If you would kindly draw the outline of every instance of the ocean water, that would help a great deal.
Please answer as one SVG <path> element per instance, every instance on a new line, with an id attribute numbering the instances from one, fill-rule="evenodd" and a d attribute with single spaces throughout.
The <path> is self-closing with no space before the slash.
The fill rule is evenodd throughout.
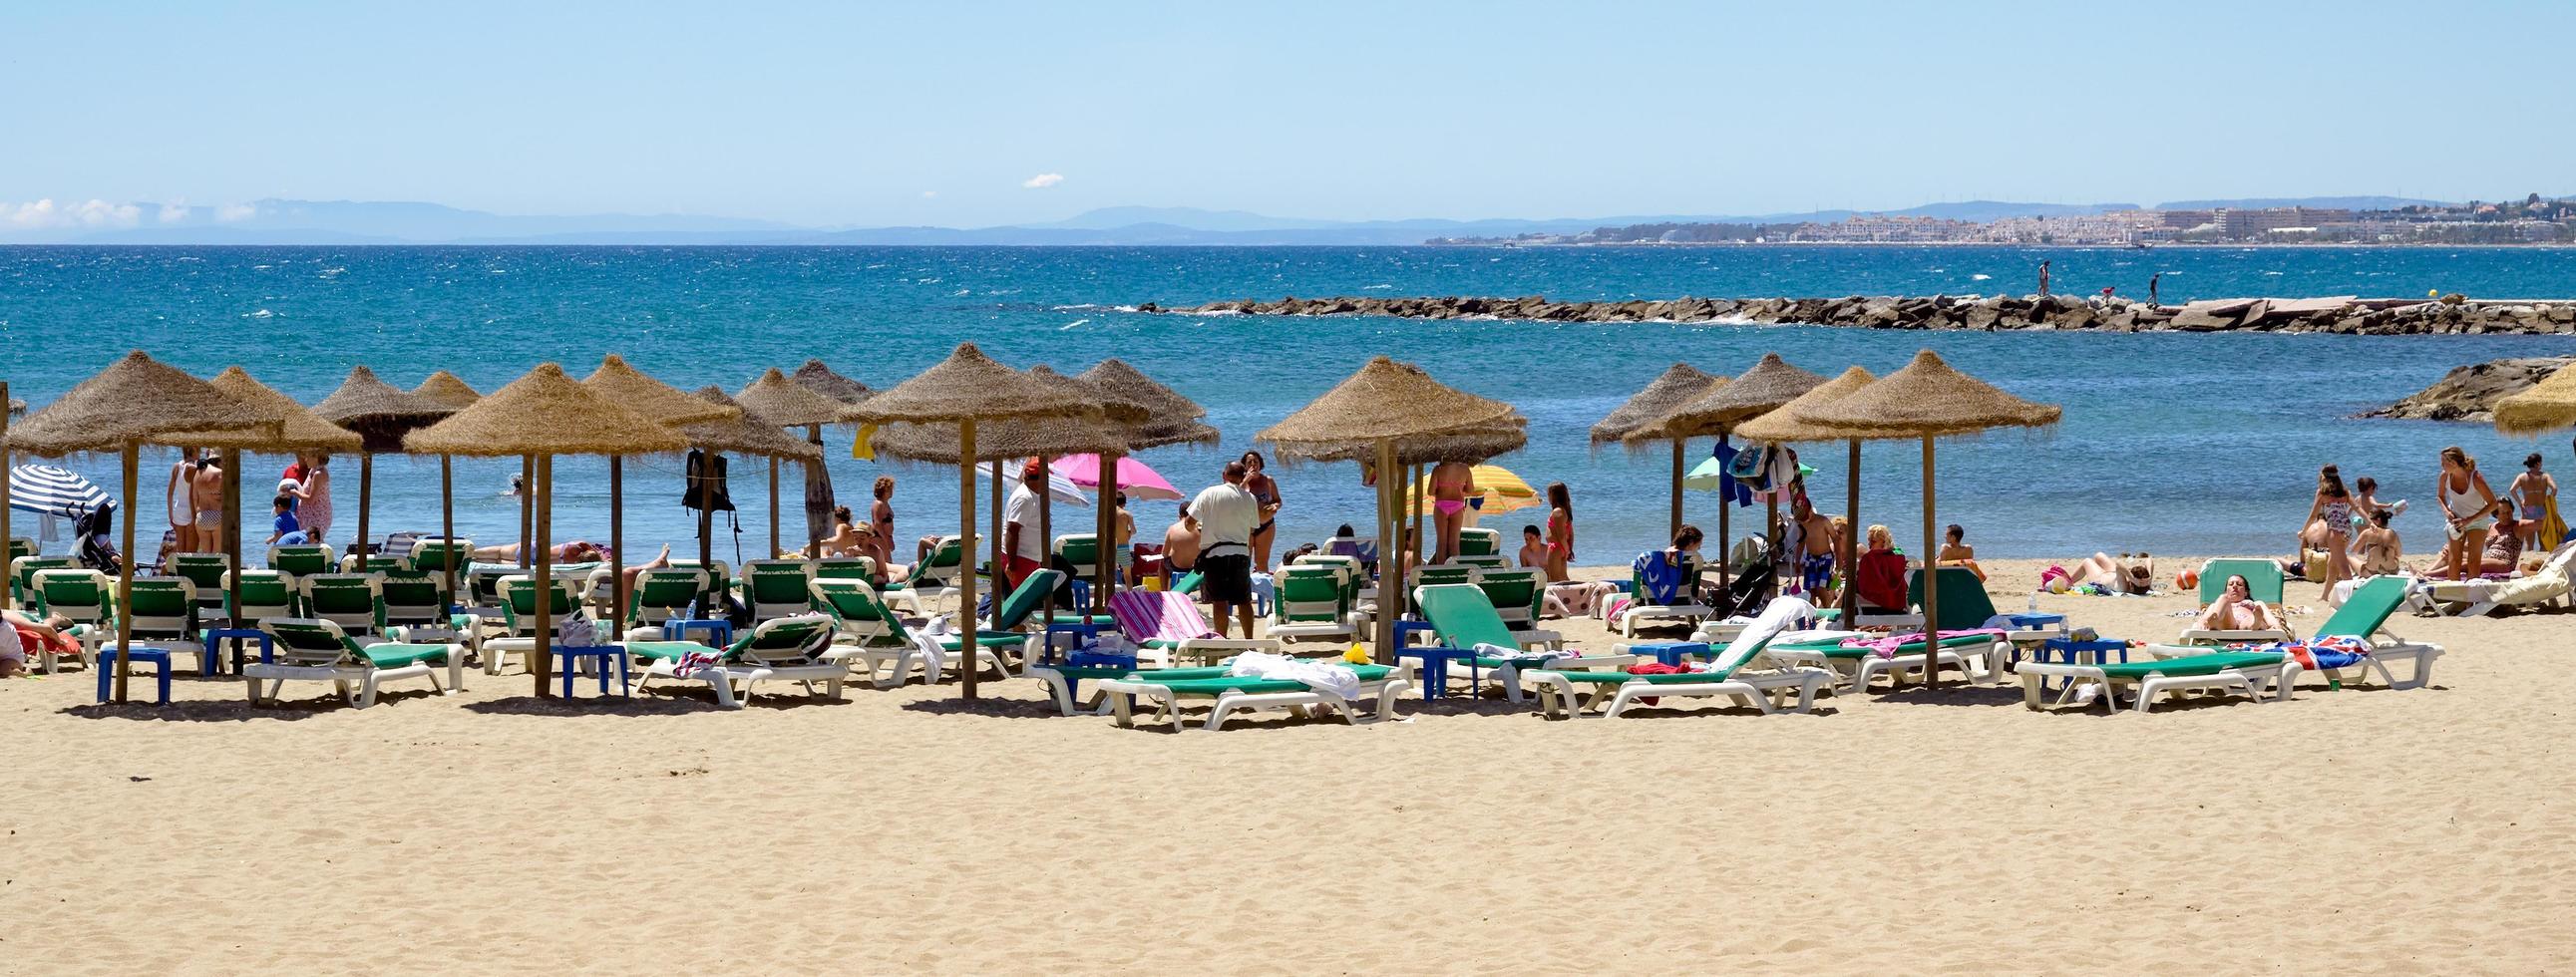
<path id="1" fill-rule="evenodd" d="M 1585 429 L 1676 359 L 1733 374 L 1767 351 L 1828 376 L 1853 363 L 1883 374 L 1924 347 L 2021 396 L 2063 405 L 2065 423 L 2044 435 L 2005 433 L 1941 443 L 1938 522 L 1960 522 L 1985 555 L 2071 557 L 2091 552 L 2264 553 L 2288 550 L 2322 463 L 2383 482 L 2382 498 L 2419 500 L 2398 526 L 2415 551 L 2438 539 L 2429 501 L 2439 448 L 2457 443 L 2481 458 L 2500 491 L 2526 451 L 2545 450 L 2563 479 L 2575 468 L 2566 439 L 2504 440 L 2482 425 L 2352 420 L 2351 414 L 2421 388 L 2457 365 L 2501 357 L 2576 354 L 2572 338 L 1896 332 L 1800 327 L 1145 315 L 1127 307 L 1281 295 L 1543 294 L 1559 299 L 2031 292 L 2038 260 L 2052 260 L 2057 291 L 2144 294 L 2147 275 L 2161 270 L 2165 301 L 2256 295 L 2422 296 L 2429 288 L 2486 297 L 2576 298 L 2576 252 L 2526 249 L 2080 249 L 1849 247 L 1595 249 L 1221 248 L 0 247 L 0 377 L 37 407 L 133 347 L 205 376 L 235 364 L 301 400 L 318 400 L 359 362 L 406 386 L 443 367 L 488 392 L 544 360 L 584 375 L 611 351 L 676 385 L 742 387 L 763 370 L 817 356 L 868 384 L 888 387 L 970 339 L 1006 362 L 1076 371 L 1118 355 L 1202 403 L 1226 437 L 1221 451 L 1160 449 L 1142 456 L 1180 487 L 1195 490 L 1266 427 L 1382 352 L 1421 363 L 1444 382 L 1514 403 L 1530 417 L 1530 447 L 1498 461 L 1536 485 L 1561 479 L 1574 491 L 1581 562 L 1622 562 L 1664 534 L 1666 455 L 1591 450 Z M 832 477 L 850 502 L 880 473 L 896 476 L 900 535 L 954 531 L 955 470 L 853 461 L 842 431 L 830 435 Z M 1341 523 L 1370 524 L 1370 497 L 1350 464 L 1282 470 L 1284 541 L 1317 540 Z M 1913 442 L 1865 446 L 1860 518 L 1918 540 L 1920 456 Z M 629 462 L 628 547 L 688 538 L 676 458 Z M 396 458 L 378 464 L 376 531 L 436 529 L 436 463 Z M 485 542 L 516 539 L 516 502 L 498 495 L 517 463 L 459 461 L 459 528 Z M 558 537 L 606 538 L 603 462 L 559 461 Z M 1844 449 L 1811 448 L 1812 487 L 1829 513 L 1844 509 Z M 765 535 L 763 465 L 733 466 L 746 542 Z M 167 452 L 146 462 L 142 528 L 156 531 Z M 337 466 L 338 543 L 355 528 L 355 465 Z M 70 465 L 114 490 L 113 459 L 75 459 Z M 1171 505 L 1138 502 L 1139 530 L 1158 534 Z M 251 507 L 284 459 L 252 463 Z M 1689 519 L 1714 530 L 1715 498 L 1690 498 Z M 787 539 L 802 539 L 797 485 L 789 485 Z M 1537 511 L 1489 517 L 1508 534 Z"/>

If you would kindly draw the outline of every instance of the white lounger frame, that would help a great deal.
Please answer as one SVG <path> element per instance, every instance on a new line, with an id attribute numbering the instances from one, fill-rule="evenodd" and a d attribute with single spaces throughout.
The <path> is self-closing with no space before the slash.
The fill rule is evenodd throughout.
<path id="1" fill-rule="evenodd" d="M 1830 670 L 1803 666 L 1776 670 L 1751 671 L 1741 670 L 1725 678 L 1701 682 L 1650 683 L 1641 677 L 1615 686 L 1599 683 L 1577 683 L 1565 677 L 1561 668 L 1529 669 L 1528 674 L 1548 718 L 1578 717 L 1607 700 L 1604 718 L 1614 718 L 1640 698 L 1732 697 L 1768 715 L 1785 710 L 1797 713 L 1810 713 L 1818 691 L 1827 687 L 1833 678 Z M 1584 685 L 1592 689 L 1588 698 L 1579 693 Z"/>
<path id="2" fill-rule="evenodd" d="M 1203 729 L 1216 732 L 1235 713 L 1323 705 L 1351 725 L 1393 719 L 1395 700 L 1413 684 L 1401 669 L 1377 681 L 1361 683 L 1361 697 L 1374 697 L 1377 706 L 1373 716 L 1366 721 L 1353 711 L 1351 701 L 1332 694 L 1310 690 L 1269 693 L 1225 692 L 1216 697 Z M 1105 695 L 1115 723 L 1121 727 L 1133 727 L 1134 700 L 1141 697 L 1157 703 L 1153 718 L 1169 722 L 1176 731 L 1187 730 L 1178 708 L 1179 698 L 1169 688 L 1147 679 L 1103 679 L 1094 684 Z"/>
<path id="3" fill-rule="evenodd" d="M 2272 702 L 2289 700 L 2301 670 L 2296 660 L 2285 656 L 2282 664 L 2231 669 L 2200 676 L 2174 676 L 2152 675 L 2139 679 L 2109 677 L 2100 665 L 2030 662 L 2016 664 L 2013 671 L 2022 681 L 2025 706 L 2033 711 L 2066 704 L 2083 683 L 2099 683 L 2104 690 L 2099 697 L 2107 711 L 2118 712 L 2116 693 L 2122 688 L 2132 688 L 2136 695 L 2135 711 L 2145 714 L 2159 697 L 2198 690 L 2243 695 L 2257 702 L 2267 701 L 2263 695 L 2270 692 Z M 2066 680 L 2066 686 L 2053 703 L 2044 703 L 2043 681 L 2053 678 Z M 2177 649 L 2193 654 L 2210 654 L 2210 648 Z"/>

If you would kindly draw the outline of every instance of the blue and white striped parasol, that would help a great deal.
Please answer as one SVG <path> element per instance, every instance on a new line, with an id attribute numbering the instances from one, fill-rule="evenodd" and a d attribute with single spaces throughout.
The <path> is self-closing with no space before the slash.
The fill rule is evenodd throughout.
<path id="1" fill-rule="evenodd" d="M 52 465 L 29 464 L 14 467 L 9 471 L 10 509 L 41 515 L 76 518 L 93 510 L 108 500 L 108 495 L 82 476 Z"/>

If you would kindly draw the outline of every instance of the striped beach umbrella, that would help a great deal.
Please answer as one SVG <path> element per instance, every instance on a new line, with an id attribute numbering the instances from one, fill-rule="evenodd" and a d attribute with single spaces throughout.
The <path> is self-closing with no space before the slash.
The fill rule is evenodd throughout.
<path id="1" fill-rule="evenodd" d="M 107 494 L 82 476 L 57 466 L 37 464 L 15 466 L 9 473 L 10 494 L 9 508 L 33 514 L 75 518 L 94 510 L 108 500 Z"/>

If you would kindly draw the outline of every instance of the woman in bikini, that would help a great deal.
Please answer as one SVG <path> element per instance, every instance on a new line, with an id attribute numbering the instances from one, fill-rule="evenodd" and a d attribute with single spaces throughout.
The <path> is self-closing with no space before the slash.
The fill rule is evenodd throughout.
<path id="1" fill-rule="evenodd" d="M 1563 482 L 1554 482 L 1547 487 L 1546 492 L 1551 510 L 1547 518 L 1545 576 L 1551 583 L 1571 580 L 1570 571 L 1575 535 L 1571 512 L 1570 491 Z"/>
<path id="2" fill-rule="evenodd" d="M 2263 602 L 2250 599 L 2250 585 L 2242 575 L 2233 575 L 2228 578 L 2223 594 L 2203 612 L 2197 623 L 2198 629 L 2214 631 L 2287 631 L 2286 627 Z"/>
<path id="3" fill-rule="evenodd" d="M 1266 462 L 1258 451 L 1247 451 L 1239 459 L 1248 471 L 1241 487 L 1255 497 L 1259 521 L 1251 537 L 1255 572 L 1268 573 L 1271 569 L 1271 557 L 1276 541 L 1275 515 L 1281 507 L 1281 498 L 1276 480 L 1266 474 Z"/>
<path id="4" fill-rule="evenodd" d="M 2348 556 L 2351 547 L 2356 508 L 2335 464 L 2321 467 L 2311 511 L 2303 523 L 2322 523 L 2324 530 L 2320 547 L 2326 553 L 2322 592 L 2330 597 L 2336 583 L 2353 575 Z"/>
<path id="5" fill-rule="evenodd" d="M 2548 502 L 2557 492 L 2554 478 L 2543 471 L 2543 455 L 2533 451 L 2524 460 L 2525 470 L 2511 484 L 2507 493 L 2516 499 L 2519 506 L 2518 526 L 2525 549 L 2536 548 L 2539 544 L 2538 536 Z"/>
<path id="6" fill-rule="evenodd" d="M 2378 508 L 2369 513 L 2369 524 L 2355 536 L 2355 551 L 2358 557 L 2358 570 L 2362 577 L 2393 575 L 2401 572 L 2400 558 L 2401 548 L 2399 536 L 2391 526 L 2393 514 L 2388 508 Z"/>
<path id="7" fill-rule="evenodd" d="M 1433 564 L 1449 563 L 1458 553 L 1460 533 L 1464 525 L 1468 496 L 1474 494 L 1472 467 L 1463 462 L 1445 461 L 1436 465 L 1428 477 L 1434 520 L 1437 533 Z"/>
<path id="8" fill-rule="evenodd" d="M 2499 499 L 2477 469 L 2475 461 L 2456 445 L 2441 450 L 2436 499 L 2444 514 L 2450 532 L 2441 563 L 2457 580 L 2468 580 L 2476 576 L 2487 533 L 2480 520 L 2499 506 Z"/>

